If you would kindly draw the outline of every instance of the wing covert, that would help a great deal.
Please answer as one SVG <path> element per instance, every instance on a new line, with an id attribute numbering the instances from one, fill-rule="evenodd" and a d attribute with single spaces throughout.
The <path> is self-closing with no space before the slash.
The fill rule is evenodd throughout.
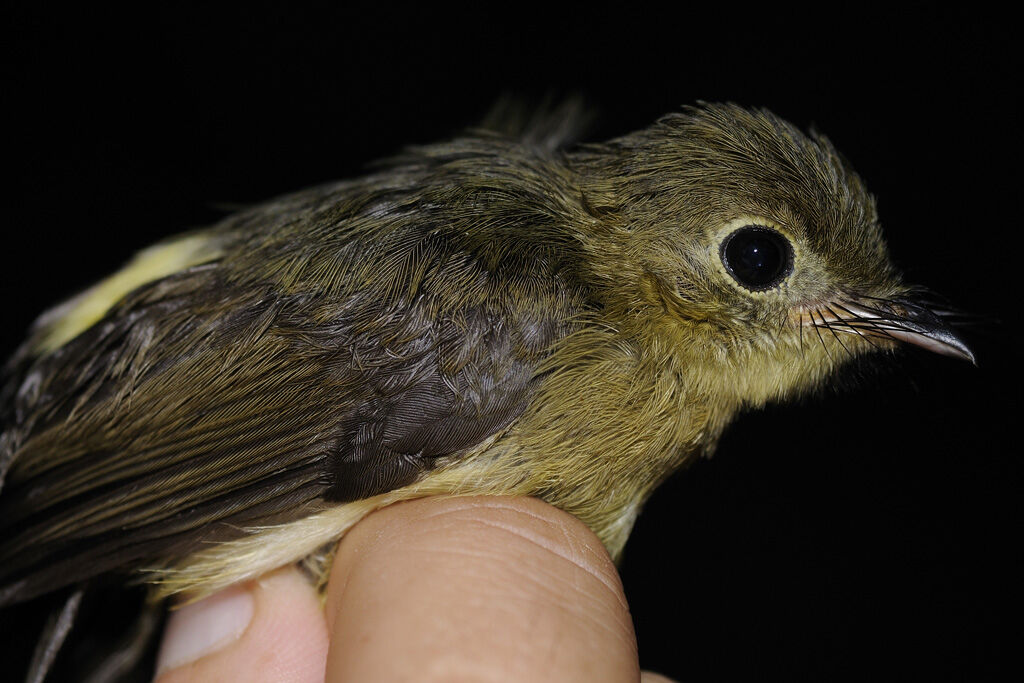
<path id="1" fill-rule="evenodd" d="M 0 470 L 7 467 L 0 505 L 0 604 L 21 600 L 109 570 L 170 562 L 203 545 L 242 533 L 243 527 L 291 521 L 331 504 L 374 495 L 417 481 L 440 456 L 456 455 L 500 431 L 524 411 L 538 382 L 537 369 L 555 344 L 574 329 L 587 296 L 567 255 L 573 240 L 554 231 L 568 209 L 557 203 L 574 192 L 553 192 L 510 165 L 487 155 L 532 154 L 528 149 L 471 139 L 430 150 L 383 174 L 306 191 L 236 215 L 215 228 L 216 258 L 142 284 L 110 307 L 100 319 L 54 350 L 29 340 L 7 367 L 8 380 L 0 390 Z"/>
<path id="2" fill-rule="evenodd" d="M 468 449 L 509 424 L 525 409 L 534 388 L 536 366 L 561 326 L 527 319 L 481 306 L 434 315 L 429 295 L 386 305 L 365 293 L 326 303 L 303 294 L 283 295 L 271 286 L 232 291 L 215 266 L 205 264 L 136 290 L 95 326 L 28 368 L 14 402 L 18 420 L 6 436 L 13 447 L 13 461 L 0 502 L 0 581 L 5 584 L 0 603 L 18 600 L 109 570 L 186 553 L 202 544 L 235 536 L 243 527 L 297 519 L 328 504 L 372 496 L 416 481 L 438 457 Z"/>

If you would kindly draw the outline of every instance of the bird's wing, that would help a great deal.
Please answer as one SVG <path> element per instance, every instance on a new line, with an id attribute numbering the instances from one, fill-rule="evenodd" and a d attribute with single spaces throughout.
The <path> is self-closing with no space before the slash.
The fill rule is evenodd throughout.
<path id="1" fill-rule="evenodd" d="M 331 502 L 359 499 L 414 482 L 438 456 L 460 453 L 505 427 L 523 411 L 531 395 L 537 366 L 553 341 L 566 330 L 565 297 L 555 292 L 526 307 L 503 303 L 529 294 L 489 283 L 484 267 L 477 274 L 479 296 L 451 302 L 445 293 L 450 277 L 464 278 L 473 258 L 444 249 L 411 245 L 416 258 L 396 268 L 420 272 L 417 288 L 406 295 L 383 297 L 378 286 L 352 287 L 321 296 L 307 287 L 240 278 L 221 260 L 192 266 L 137 287 L 74 338 L 39 356 L 16 358 L 7 392 L 7 427 L 0 443 L 10 464 L 0 502 L 0 605 L 18 601 L 103 572 L 184 554 L 204 543 L 233 535 L 241 526 L 295 520 Z M 512 288 L 554 288 L 557 278 L 539 277 L 511 283 Z"/>

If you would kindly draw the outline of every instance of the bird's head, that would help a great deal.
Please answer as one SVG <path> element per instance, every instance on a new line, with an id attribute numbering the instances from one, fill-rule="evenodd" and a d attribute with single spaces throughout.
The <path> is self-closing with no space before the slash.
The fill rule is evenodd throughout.
<path id="1" fill-rule="evenodd" d="M 594 249 L 607 249 L 606 235 L 613 232 L 617 258 L 591 258 L 616 321 L 643 338 L 656 350 L 682 355 L 690 367 L 709 370 L 690 374 L 715 393 L 733 392 L 740 403 L 758 404 L 811 389 L 850 358 L 908 343 L 943 354 L 974 360 L 969 350 L 914 287 L 905 283 L 889 258 L 873 199 L 857 175 L 824 136 L 806 134 L 767 111 L 751 111 L 732 105 L 707 105 L 663 118 L 652 127 L 581 153 L 586 206 L 598 225 Z"/>

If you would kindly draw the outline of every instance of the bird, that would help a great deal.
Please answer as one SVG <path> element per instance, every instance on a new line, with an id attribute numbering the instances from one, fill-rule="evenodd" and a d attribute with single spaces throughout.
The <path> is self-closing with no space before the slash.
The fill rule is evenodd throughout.
<path id="1" fill-rule="evenodd" d="M 905 282 L 887 250 L 875 200 L 848 162 L 821 133 L 805 132 L 766 110 L 702 102 L 663 117 L 646 128 L 602 143 L 570 144 L 563 125 L 508 134 L 478 128 L 441 143 L 408 148 L 357 178 L 326 184 L 243 209 L 210 227 L 174 236 L 138 253 L 123 269 L 41 315 L 3 369 L 0 401 L 0 608 L 111 575 L 148 585 L 154 600 L 199 598 L 289 563 L 308 561 L 323 578 L 333 545 L 366 514 L 399 501 L 435 495 L 534 495 L 580 518 L 618 559 L 644 501 L 666 477 L 695 459 L 711 455 L 727 424 L 744 411 L 805 395 L 831 383 L 839 369 L 862 357 L 889 355 L 908 345 L 973 362 L 974 356 L 950 323 L 950 312 L 921 287 Z"/>

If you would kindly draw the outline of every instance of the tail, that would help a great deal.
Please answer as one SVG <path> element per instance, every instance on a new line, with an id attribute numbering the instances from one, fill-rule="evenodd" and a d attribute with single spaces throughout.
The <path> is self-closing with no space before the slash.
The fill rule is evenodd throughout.
<path id="1" fill-rule="evenodd" d="M 147 589 L 138 586 L 126 589 L 119 583 L 109 583 L 102 585 L 92 584 L 73 587 L 58 596 L 59 600 L 45 598 L 25 604 L 22 609 L 3 615 L 13 628 L 34 630 L 30 617 L 49 607 L 50 613 L 40 632 L 30 662 L 15 661 L 7 663 L 9 678 L 14 681 L 24 671 L 24 683 L 58 683 L 62 681 L 76 681 L 80 683 L 146 683 L 152 680 L 157 650 L 165 616 L 163 603 L 149 600 Z"/>

